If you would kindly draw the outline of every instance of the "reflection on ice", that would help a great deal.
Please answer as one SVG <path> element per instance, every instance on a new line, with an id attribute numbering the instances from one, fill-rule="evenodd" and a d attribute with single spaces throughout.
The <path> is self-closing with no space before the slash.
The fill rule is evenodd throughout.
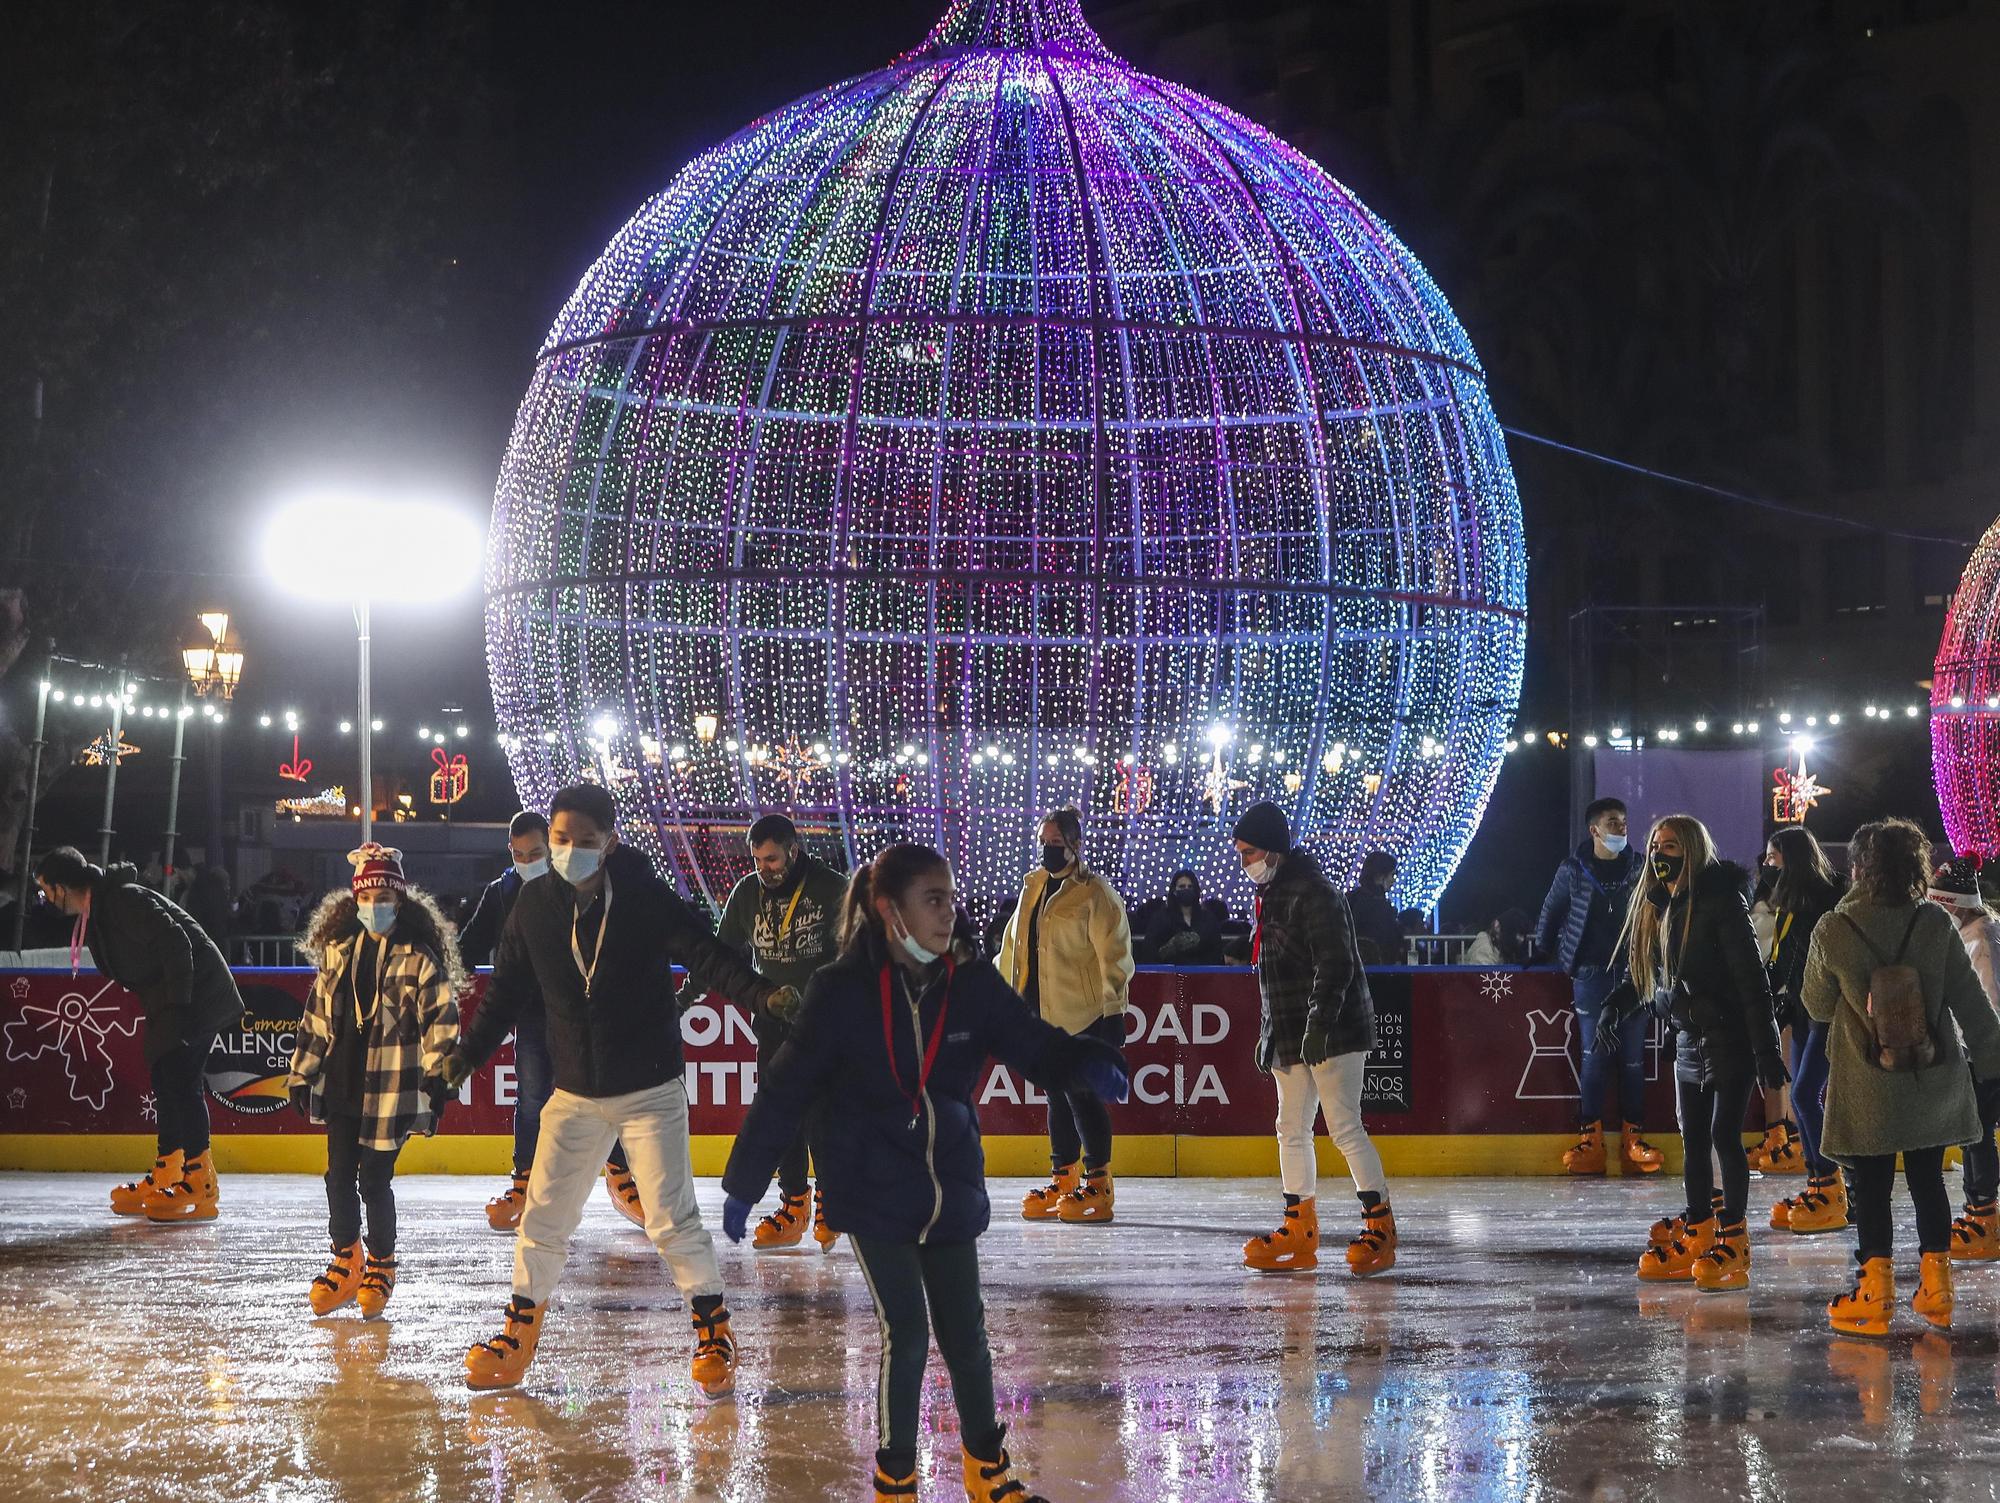
<path id="1" fill-rule="evenodd" d="M 1820 1312 L 1850 1268 L 1844 1240 L 1758 1237 L 1748 1298 L 1637 1284 L 1630 1271 L 1648 1222 L 1672 1206 L 1668 1184 L 1410 1180 L 1396 1186 L 1404 1258 L 1383 1280 L 1252 1274 L 1236 1266 L 1242 1238 L 1270 1219 L 1269 1183 L 1125 1180 L 1115 1227 L 1090 1229 L 999 1220 L 981 1246 L 1001 1408 L 1030 1481 L 1056 1503 L 1318 1503 L 1323 1500 L 1839 1495 L 1988 1496 L 1993 1484 L 2000 1268 L 1962 1274 L 1956 1329 L 1919 1335 L 1913 1321 L 1884 1343 L 1830 1336 Z M 324 1200 L 314 1179 L 236 1175 L 217 1224 L 166 1229 L 113 1221 L 98 1210 L 110 1177 L 8 1175 L 0 1186 L 0 1304 L 14 1317 L 0 1355 L 0 1498 L 383 1500 L 723 1500 L 740 1503 L 864 1497 L 874 1437 L 875 1316 L 849 1253 L 724 1253 L 744 1356 L 735 1402 L 702 1404 L 687 1383 L 687 1322 L 657 1257 L 605 1206 L 592 1207 L 526 1389 L 473 1396 L 458 1381 L 464 1346 L 489 1328 L 506 1292 L 511 1243 L 484 1230 L 482 1180 L 404 1179 L 402 1277 L 389 1320 L 311 1319 L 303 1290 L 324 1255 Z M 957 1499 L 957 1435 L 944 1368 L 934 1363 L 924 1400 L 924 1497 Z"/>

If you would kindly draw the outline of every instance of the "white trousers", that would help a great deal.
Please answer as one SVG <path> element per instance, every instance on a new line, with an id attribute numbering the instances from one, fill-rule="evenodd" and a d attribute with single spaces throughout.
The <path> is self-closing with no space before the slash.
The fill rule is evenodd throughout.
<path id="1" fill-rule="evenodd" d="M 1361 1100 L 1366 1051 L 1339 1054 L 1315 1066 L 1296 1065 L 1272 1070 L 1279 1100 L 1276 1132 L 1284 1193 L 1304 1199 L 1316 1195 L 1315 1120 L 1323 1109 L 1329 1137 L 1344 1156 L 1357 1190 L 1387 1195 L 1387 1181 L 1380 1156 L 1362 1124 Z"/>
<path id="2" fill-rule="evenodd" d="M 614 1142 L 621 1140 L 646 1214 L 645 1232 L 667 1264 L 683 1298 L 723 1293 L 723 1285 L 713 1242 L 700 1217 L 691 1168 L 687 1097 L 681 1079 L 654 1088 L 615 1097 L 590 1098 L 555 1089 L 542 1109 L 539 1138 L 516 1242 L 513 1293 L 543 1303 L 558 1284 L 570 1241 Z"/>

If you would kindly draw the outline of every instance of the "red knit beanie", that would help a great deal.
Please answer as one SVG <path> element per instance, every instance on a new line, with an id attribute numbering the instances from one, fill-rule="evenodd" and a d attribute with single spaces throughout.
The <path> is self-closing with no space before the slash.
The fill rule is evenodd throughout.
<path id="1" fill-rule="evenodd" d="M 401 893 L 407 886 L 400 850 L 371 842 L 349 853 L 348 859 L 355 869 L 351 885 L 356 894 L 371 890 L 385 890 Z"/>

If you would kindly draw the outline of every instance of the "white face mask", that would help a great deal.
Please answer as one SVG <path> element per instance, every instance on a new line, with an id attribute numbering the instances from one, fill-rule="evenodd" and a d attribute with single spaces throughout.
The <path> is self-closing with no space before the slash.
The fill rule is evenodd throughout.
<path id="1" fill-rule="evenodd" d="M 920 964 L 931 964 L 940 958 L 940 954 L 924 947 L 909 933 L 898 913 L 895 925 L 896 932 L 895 937 L 906 952 Z"/>
<path id="2" fill-rule="evenodd" d="M 1622 853 L 1626 849 L 1628 842 L 1628 836 L 1621 834 L 1604 834 L 1596 837 L 1603 847 L 1614 855 Z"/>
<path id="3" fill-rule="evenodd" d="M 574 884 L 584 881 L 595 875 L 601 865 L 604 853 L 599 849 L 564 845 L 552 848 L 550 858 L 554 871 L 567 882 Z"/>
<path id="4" fill-rule="evenodd" d="M 1260 886 L 1268 884 L 1274 875 L 1277 867 L 1267 858 L 1261 858 L 1257 861 L 1246 865 L 1245 872 L 1254 884 Z"/>
<path id="5" fill-rule="evenodd" d="M 547 874 L 552 866 L 548 858 L 544 857 L 531 862 L 513 862 L 513 869 L 522 882 L 528 882 Z"/>
<path id="6" fill-rule="evenodd" d="M 385 901 L 357 901 L 357 916 L 361 924 L 369 933 L 378 937 L 385 935 L 395 926 L 399 904 L 394 899 Z"/>

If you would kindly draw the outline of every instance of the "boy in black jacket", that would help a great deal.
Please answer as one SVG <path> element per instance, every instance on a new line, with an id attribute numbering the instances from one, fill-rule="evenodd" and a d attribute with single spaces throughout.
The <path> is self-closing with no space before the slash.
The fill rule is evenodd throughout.
<path id="1" fill-rule="evenodd" d="M 692 1178 L 679 1020 L 673 1000 L 672 966 L 679 960 L 699 982 L 749 1006 L 783 1004 L 790 990 L 772 986 L 723 945 L 655 873 L 644 855 L 618 843 L 614 800 L 602 787 L 582 783 L 558 791 L 549 810 L 552 874 L 524 886 L 506 923 L 488 991 L 445 1075 L 454 1089 L 491 1055 L 524 1007 L 540 999 L 556 1087 L 547 1101 L 516 1244 L 513 1290 L 502 1333 L 469 1349 L 466 1382 L 476 1389 L 518 1384 L 538 1344 L 543 1308 L 559 1277 L 584 1202 L 613 1141 L 622 1140 L 646 1210 L 646 1229 L 691 1307 L 697 1338 L 692 1377 L 704 1394 L 715 1399 L 732 1392 L 736 1355 L 712 1241 L 701 1223 Z"/>

